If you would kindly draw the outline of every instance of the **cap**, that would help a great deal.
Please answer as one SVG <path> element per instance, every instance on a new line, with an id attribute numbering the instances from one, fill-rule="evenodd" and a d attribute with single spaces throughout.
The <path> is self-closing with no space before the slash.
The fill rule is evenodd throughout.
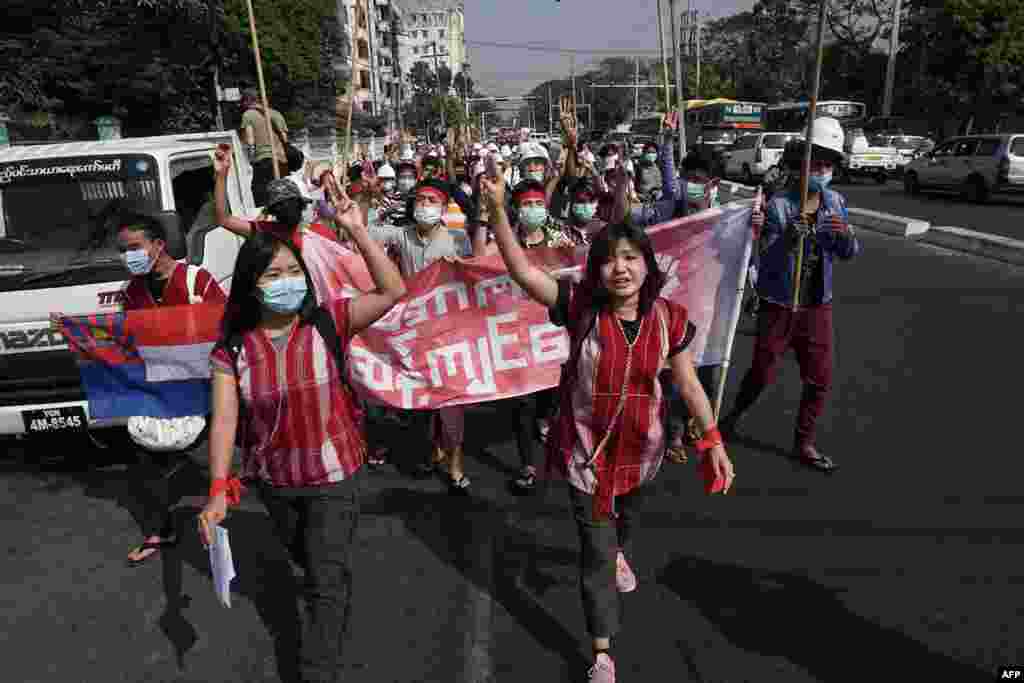
<path id="1" fill-rule="evenodd" d="M 306 203 L 311 203 L 312 201 L 304 196 L 295 182 L 286 178 L 271 180 L 266 187 L 267 195 L 266 207 L 270 208 L 282 202 L 293 199 L 298 199 Z"/>

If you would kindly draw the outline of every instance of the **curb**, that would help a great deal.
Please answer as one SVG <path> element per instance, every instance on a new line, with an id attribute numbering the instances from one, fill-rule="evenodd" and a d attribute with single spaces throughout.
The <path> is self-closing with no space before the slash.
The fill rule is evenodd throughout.
<path id="1" fill-rule="evenodd" d="M 891 215 L 879 212 L 851 207 L 848 210 L 853 224 L 857 227 L 894 236 L 915 240 L 956 251 L 1015 265 L 1024 265 L 1024 241 L 950 226 L 932 226 L 928 221 Z M 755 188 L 728 181 L 722 181 L 720 186 L 734 197 L 754 197 Z"/>
<path id="2" fill-rule="evenodd" d="M 979 232 L 951 226 L 933 226 L 921 240 L 930 244 L 1015 265 L 1024 265 L 1024 241 Z"/>

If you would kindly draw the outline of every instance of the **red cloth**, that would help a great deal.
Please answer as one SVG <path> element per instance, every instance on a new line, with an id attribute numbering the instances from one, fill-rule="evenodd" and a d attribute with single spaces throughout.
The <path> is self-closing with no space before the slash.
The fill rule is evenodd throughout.
<path id="1" fill-rule="evenodd" d="M 125 290 L 124 310 L 136 310 L 160 306 L 187 305 L 191 303 L 190 294 L 187 290 L 187 265 L 178 262 L 172 275 L 168 278 L 164 287 L 162 301 L 158 303 L 153 297 L 148 285 L 146 276 L 137 276 L 132 278 Z M 226 302 L 226 296 L 214 277 L 206 269 L 199 268 L 196 279 L 194 295 L 201 297 L 204 302 Z"/>
<path id="2" fill-rule="evenodd" d="M 301 251 L 303 242 L 302 225 L 295 226 L 289 234 L 287 226 L 278 222 L 268 221 L 251 221 L 252 230 L 272 233 L 283 239 L 290 239 L 295 247 Z M 336 234 L 327 227 L 320 223 L 312 223 L 305 226 L 309 231 L 334 242 L 340 243 Z"/>
<path id="3" fill-rule="evenodd" d="M 219 346 L 211 355 L 213 370 L 236 376 L 244 406 L 244 419 L 239 422 L 245 476 L 259 478 L 273 486 L 296 487 L 327 485 L 351 477 L 365 462 L 366 446 L 358 410 L 340 375 L 332 353 L 312 324 L 303 324 L 293 329 L 285 346 L 278 350 L 264 331 L 255 329 L 245 334 L 237 360 L 237 370 L 226 350 Z M 344 349 L 351 342 L 348 299 L 334 299 L 325 304 L 333 319 Z"/>

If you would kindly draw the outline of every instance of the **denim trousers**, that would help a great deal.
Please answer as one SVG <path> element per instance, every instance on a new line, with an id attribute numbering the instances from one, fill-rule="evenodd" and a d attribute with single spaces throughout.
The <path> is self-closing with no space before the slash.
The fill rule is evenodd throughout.
<path id="1" fill-rule="evenodd" d="M 580 543 L 580 589 L 588 632 L 595 638 L 614 637 L 621 629 L 621 605 L 616 583 L 616 560 L 618 551 L 627 552 L 631 538 L 633 517 L 643 494 L 640 489 L 614 498 L 614 514 L 608 519 L 595 519 L 593 512 L 594 498 L 569 484 L 569 492 Z"/>
<path id="2" fill-rule="evenodd" d="M 336 683 L 341 680 L 343 644 L 349 628 L 352 594 L 352 551 L 360 510 L 360 472 L 353 479 L 332 487 L 329 493 L 322 493 L 325 487 L 321 487 L 310 496 L 290 488 L 286 493 L 265 485 L 261 489 L 265 505 L 278 535 L 294 563 L 305 571 L 305 581 L 302 592 L 307 608 L 300 639 L 299 668 L 304 683 Z"/>

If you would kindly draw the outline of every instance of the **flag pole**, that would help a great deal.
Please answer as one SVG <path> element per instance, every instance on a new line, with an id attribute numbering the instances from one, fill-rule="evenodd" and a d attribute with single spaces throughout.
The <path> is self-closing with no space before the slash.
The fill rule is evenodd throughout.
<path id="1" fill-rule="evenodd" d="M 350 74 L 348 90 L 348 108 L 346 118 L 346 124 L 344 128 L 340 175 L 342 184 L 347 186 L 349 176 L 348 172 L 352 150 L 352 127 L 353 111 L 355 104 L 356 66 L 357 42 L 355 32 L 355 27 L 360 7 L 358 3 L 354 6 L 351 24 L 352 28 L 350 63 Z"/>
<path id="2" fill-rule="evenodd" d="M 800 214 L 801 220 L 805 220 L 806 209 L 808 200 L 810 164 L 812 153 L 813 128 L 820 88 L 824 41 L 824 28 L 829 0 L 820 0 L 817 32 L 816 61 L 811 96 L 809 103 L 805 136 L 805 153 L 802 165 L 800 196 Z M 805 236 L 802 231 L 798 240 L 795 269 L 794 274 L 794 291 L 792 305 L 793 310 L 798 309 L 805 240 Z"/>
<path id="3" fill-rule="evenodd" d="M 666 112 L 671 111 L 671 100 L 668 63 L 664 35 L 662 11 L 662 0 L 657 0 L 659 43 L 665 82 Z M 685 116 L 685 112 L 680 111 L 680 117 Z"/>
<path id="4" fill-rule="evenodd" d="M 259 45 L 252 0 L 247 0 L 250 27 L 257 70 L 258 80 L 269 142 L 271 149 L 271 157 L 275 180 L 281 178 L 274 147 L 274 132 L 271 120 L 271 111 L 267 97 L 260 50 Z"/>
<path id="5" fill-rule="evenodd" d="M 725 360 L 721 363 L 715 391 L 714 406 L 714 414 L 716 421 L 720 416 L 729 369 L 731 365 L 731 356 L 742 309 L 750 261 L 753 255 L 753 237 L 751 236 L 745 245 L 738 276 L 738 281 L 736 286 L 737 294 L 736 303 L 731 315 L 727 340 Z M 759 187 L 753 202 L 753 211 L 759 211 L 763 202 L 763 195 Z"/>

